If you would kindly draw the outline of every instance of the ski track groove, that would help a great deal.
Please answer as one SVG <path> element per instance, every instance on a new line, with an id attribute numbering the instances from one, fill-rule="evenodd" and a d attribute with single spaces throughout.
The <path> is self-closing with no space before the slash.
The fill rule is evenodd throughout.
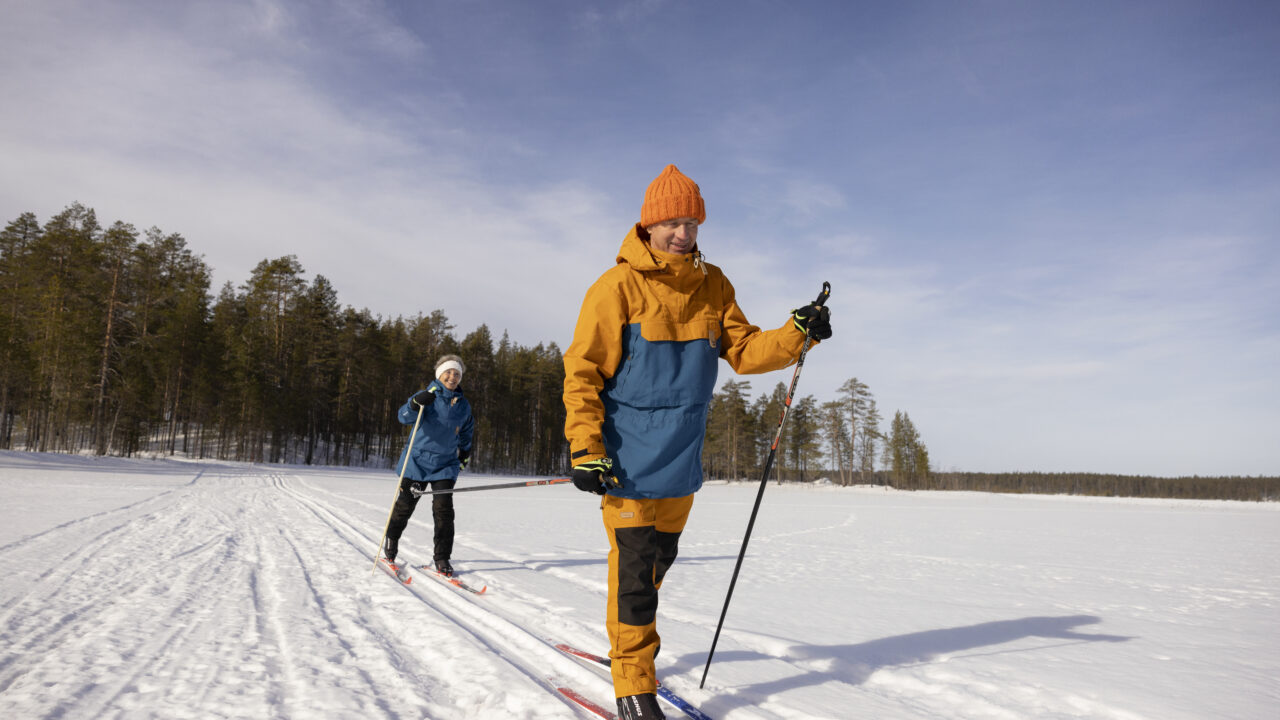
<path id="1" fill-rule="evenodd" d="M 173 561 L 150 537 L 177 543 L 189 540 L 192 533 L 212 524 L 206 520 L 210 514 L 226 523 L 226 514 L 202 505 L 179 488 L 114 511 L 101 513 L 86 519 L 95 522 L 112 519 L 122 510 L 134 510 L 150 504 L 160 507 L 102 530 L 78 547 L 52 570 L 41 575 L 37 584 L 6 615 L 2 640 L 8 640 L 11 633 L 22 642 L 5 642 L 13 655 L 2 664 L 7 667 L 15 656 L 39 657 L 56 649 L 63 654 L 68 646 L 87 648 L 71 654 L 82 659 L 81 667 L 63 668 L 54 674 L 82 679 L 83 685 L 50 710 L 53 717 L 108 717 L 116 714 L 118 701 L 131 689 L 144 696 L 149 691 L 139 686 L 139 678 L 150 675 L 162 676 L 170 658 L 182 655 L 184 645 L 203 636 L 202 624 L 182 621 L 192 615 L 199 615 L 205 598 L 215 598 L 214 610 L 220 606 L 218 589 L 226 563 L 201 563 L 201 556 L 228 557 L 235 537 L 201 540 L 173 556 L 187 558 L 182 562 Z M 128 613 L 128 607 L 153 607 L 146 631 L 141 632 L 114 619 Z M 111 638 L 108 663 L 89 651 L 104 636 Z M 66 596 L 74 597 L 75 611 L 64 612 Z M 105 558 L 126 557 L 133 561 L 112 565 Z M 4 677 L 0 686 L 7 688 L 21 677 Z M 93 672 L 103 664 L 113 669 L 110 673 Z M 185 590 L 177 596 L 167 592 L 171 586 Z M 120 552 L 120 545 L 134 544 L 132 551 Z M 137 532 L 138 523 L 147 524 L 147 533 Z M 49 580 L 62 574 L 62 581 L 51 586 Z M 47 602 L 57 594 L 63 603 Z M 58 528 L 65 532 L 73 524 L 69 523 Z M 198 478 L 184 487 L 193 489 Z M 170 604 L 158 606 L 166 598 Z"/>
<path id="2" fill-rule="evenodd" d="M 583 712 L 579 706 L 565 699 L 548 678 L 547 667 L 557 667 L 562 678 L 575 680 L 579 685 L 590 682 L 600 685 L 598 676 L 583 672 L 575 662 L 566 661 L 562 654 L 544 639 L 527 630 L 518 623 L 490 608 L 481 607 L 480 603 L 492 603 L 492 598 L 471 598 L 435 579 L 423 576 L 425 572 L 414 569 L 410 572 L 423 584 L 435 590 L 430 593 L 419 588 L 419 584 L 401 586 L 428 607 L 468 633 L 479 647 L 500 659 L 579 713 Z M 346 535 L 353 546 L 358 545 L 352 537 L 360 537 L 366 540 L 362 554 L 372 563 L 375 558 L 367 551 L 375 545 L 373 538 L 360 529 L 364 525 L 345 517 L 337 510 L 290 488 L 288 492 L 340 535 Z M 523 654 L 538 655 L 540 662 L 527 658 Z M 610 683 L 606 691 L 613 692 Z"/>
<path id="3" fill-rule="evenodd" d="M 154 716 L 193 718 L 212 707 L 225 717 L 288 717 L 298 720 L 336 716 L 444 717 L 466 708 L 501 713 L 504 693 L 436 679 L 415 640 L 429 639 L 403 621 L 425 611 L 456 629 L 458 639 L 475 646 L 474 661 L 484 667 L 501 666 L 529 681 L 516 687 L 531 697 L 541 690 L 551 697 L 528 717 L 578 717 L 587 712 L 558 692 L 557 683 L 566 684 L 607 705 L 612 696 L 612 684 L 554 648 L 551 639 L 580 644 L 595 636 L 584 622 L 547 613 L 536 592 L 522 598 L 518 580 L 506 596 L 470 596 L 416 570 L 417 581 L 400 592 L 382 575 L 350 595 L 332 586 L 367 574 L 360 569 L 316 576 L 319 567 L 375 561 L 377 539 L 367 522 L 342 507 L 354 501 L 318 490 L 302 479 L 253 467 L 201 474 L 146 498 L 59 525 L 0 547 L 0 564 L 29 585 L 0 611 L 0 697 L 11 688 L 32 700 L 38 716 L 73 719 Z M 603 586 L 557 571 L 552 576 L 598 595 Z M 548 574 L 538 561 L 505 558 L 532 573 Z M 311 652 L 327 652 L 319 671 Z M 51 564 L 31 563 L 30 557 L 51 558 Z"/>
<path id="4" fill-rule="evenodd" d="M 551 575 L 561 582 L 571 582 L 586 591 L 603 596 L 607 591 L 606 582 L 586 580 L 580 575 L 547 565 L 543 561 L 512 555 L 494 547 L 472 542 L 467 545 L 490 555 L 497 559 L 528 570 Z M 756 650 L 793 669 L 799 676 L 814 670 L 806 658 L 793 656 L 774 639 L 760 637 L 748 630 L 733 630 L 726 625 L 723 637 L 734 636 L 744 648 Z M 819 527 L 812 527 L 760 536 L 758 544 L 763 546 L 771 541 L 844 529 L 858 521 L 855 513 L 850 513 L 839 522 Z M 738 707 L 733 717 L 771 717 L 784 718 L 796 715 L 783 704 L 766 700 L 756 707 Z M 668 606 L 663 609 L 662 621 L 680 623 L 700 631 L 707 631 L 706 618 Z M 544 657 L 554 659 L 558 666 L 572 667 L 575 672 L 583 670 L 581 663 L 568 659 L 547 640 L 520 629 L 537 643 L 537 651 L 550 650 Z M 360 534 L 359 525 L 348 519 L 338 518 L 341 512 L 322 503 L 312 496 L 305 500 L 323 508 L 325 513 L 344 524 L 354 532 Z M 677 678 L 663 681 L 674 691 L 685 695 L 698 690 L 696 683 L 686 683 Z M 458 624 L 475 633 L 474 625 L 453 613 L 446 612 L 436 604 L 422 598 L 426 603 Z M 510 634 L 498 627 L 497 631 L 501 645 L 488 647 L 510 661 L 510 653 L 502 650 L 509 645 Z M 450 592 L 473 606 L 487 602 L 492 603 L 493 599 L 463 597 L 459 592 Z M 681 547 L 682 554 L 698 546 L 722 546 L 724 542 L 704 542 Z M 858 686 L 833 677 L 829 682 L 837 682 L 849 688 L 850 692 L 866 692 Z M 526 673 L 559 696 L 558 692 L 536 674 Z M 493 613 L 518 629 L 520 622 Z M 406 589 L 421 597 L 417 584 Z M 376 545 L 371 536 L 364 551 L 368 558 L 367 549 Z M 599 680 L 599 674 L 586 672 L 586 677 Z M 606 682 L 608 692 L 612 693 L 612 684 L 610 680 Z M 423 578 L 431 584 L 438 584 L 432 578 Z M 576 710 L 581 711 L 577 705 L 569 703 Z M 304 486 L 311 485 L 305 481 L 298 484 Z M 732 694 L 732 689 L 724 688 L 725 692 Z M 422 572 L 415 572 L 415 577 L 420 576 Z M 566 640 L 574 645 L 575 640 Z"/>

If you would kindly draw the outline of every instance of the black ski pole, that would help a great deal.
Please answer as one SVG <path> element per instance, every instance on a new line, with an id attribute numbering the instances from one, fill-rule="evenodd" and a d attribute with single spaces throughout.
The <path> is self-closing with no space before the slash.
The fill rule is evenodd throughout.
<path id="1" fill-rule="evenodd" d="M 424 490 L 420 491 L 411 489 L 411 493 L 418 497 L 439 494 L 448 494 L 462 492 L 478 491 L 498 489 L 560 484 L 572 482 L 572 478 L 556 478 L 554 479 L 545 479 L 473 486 L 436 490 Z"/>
<path id="2" fill-rule="evenodd" d="M 699 687 L 703 688 L 727 612 L 761 502 L 797 383 L 807 353 L 811 346 L 813 339 L 812 335 L 806 335 L 785 400 L 782 414 L 763 471 L 756 499 L 749 520 L 719 620 L 715 632 Z M 815 302 L 820 306 L 824 305 L 830 293 L 830 283 L 824 282 L 822 291 Z"/>

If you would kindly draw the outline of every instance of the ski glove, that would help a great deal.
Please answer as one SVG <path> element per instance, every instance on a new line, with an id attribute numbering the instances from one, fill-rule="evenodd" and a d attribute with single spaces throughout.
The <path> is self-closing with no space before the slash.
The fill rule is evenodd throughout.
<path id="1" fill-rule="evenodd" d="M 833 336 L 829 318 L 831 311 L 824 305 L 820 305 L 815 302 L 793 311 L 793 324 L 797 329 L 818 340 L 825 340 Z"/>
<path id="2" fill-rule="evenodd" d="M 575 466 L 572 471 L 572 482 L 580 490 L 601 495 L 605 494 L 606 490 L 620 488 L 621 484 L 613 474 L 612 469 L 612 460 L 606 457 Z"/>
<path id="3" fill-rule="evenodd" d="M 470 455 L 471 453 L 469 449 L 459 449 L 458 453 L 458 457 L 460 469 L 466 469 L 469 462 Z"/>
<path id="4" fill-rule="evenodd" d="M 435 397 L 434 388 L 429 388 L 414 394 L 410 399 L 411 405 L 416 408 L 421 408 L 428 407 L 434 403 Z"/>

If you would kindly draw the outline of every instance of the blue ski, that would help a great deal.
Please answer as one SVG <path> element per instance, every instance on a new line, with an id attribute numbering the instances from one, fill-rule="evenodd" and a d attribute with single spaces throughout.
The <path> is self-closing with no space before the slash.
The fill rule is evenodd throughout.
<path id="1" fill-rule="evenodd" d="M 687 716 L 696 720 L 711 720 L 711 718 L 662 684 L 658 682 L 657 695 L 684 712 Z M 558 643 L 554 645 L 558 650 L 584 661 L 593 663 L 598 667 L 608 668 L 611 664 L 610 659 L 585 651 L 573 647 L 563 643 Z"/>

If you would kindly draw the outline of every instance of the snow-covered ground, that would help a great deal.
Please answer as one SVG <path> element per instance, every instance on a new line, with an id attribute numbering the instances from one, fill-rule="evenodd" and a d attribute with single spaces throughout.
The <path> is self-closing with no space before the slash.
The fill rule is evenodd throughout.
<path id="1" fill-rule="evenodd" d="M 370 565 L 396 482 L 391 471 L 0 453 L 0 718 L 585 718 L 550 687 L 566 683 L 611 706 L 608 681 L 547 643 L 562 640 L 602 654 L 607 543 L 593 498 L 564 485 L 459 494 L 455 565 L 489 592 L 470 596 L 422 574 L 406 588 Z M 1097 718 L 1134 719 L 1275 718 L 1280 707 L 1280 506 L 1243 503 L 1075 498 L 769 486 L 704 691 L 698 684 L 757 485 L 711 483 L 699 494 L 658 611 L 664 646 L 657 665 L 664 682 L 715 718 Z M 418 563 L 429 560 L 430 512 L 424 504 L 402 540 L 402 557 Z M 511 479 L 464 474 L 471 485 Z"/>

